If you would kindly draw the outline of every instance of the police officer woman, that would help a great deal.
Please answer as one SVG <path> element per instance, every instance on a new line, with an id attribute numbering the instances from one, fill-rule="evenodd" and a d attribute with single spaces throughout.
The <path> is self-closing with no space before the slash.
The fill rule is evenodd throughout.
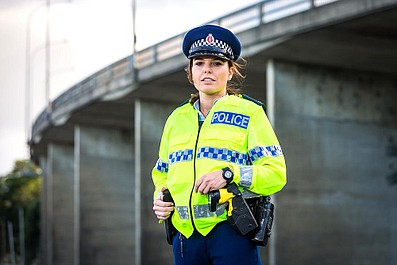
<path id="1" fill-rule="evenodd" d="M 215 212 L 210 212 L 208 192 L 223 188 L 234 181 L 241 191 L 245 190 L 262 195 L 270 195 L 279 191 L 286 185 L 286 166 L 280 145 L 261 104 L 242 95 L 228 86 L 235 77 L 241 77 L 239 65 L 236 61 L 241 54 L 241 44 L 237 37 L 228 29 L 214 25 L 205 25 L 190 30 L 184 37 L 182 49 L 189 62 L 187 69 L 188 79 L 198 91 L 189 101 L 175 109 L 168 118 L 164 128 L 159 150 L 159 158 L 152 172 L 152 177 L 155 187 L 153 210 L 159 220 L 165 220 L 171 216 L 171 221 L 177 232 L 172 239 L 172 244 L 175 264 L 198 265 L 229 265 L 238 264 L 253 265 L 261 264 L 258 247 L 248 238 L 239 234 L 227 220 L 226 205 L 219 205 Z M 167 188 L 173 199 L 174 203 L 164 201 L 163 192 Z"/>

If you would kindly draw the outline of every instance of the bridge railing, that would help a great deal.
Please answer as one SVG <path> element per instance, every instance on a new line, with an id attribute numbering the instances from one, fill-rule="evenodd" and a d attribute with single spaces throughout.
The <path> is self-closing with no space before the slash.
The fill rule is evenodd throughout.
<path id="1" fill-rule="evenodd" d="M 209 22 L 205 24 L 216 24 L 227 28 L 236 33 L 238 33 L 270 22 L 276 20 L 320 6 L 340 0 L 266 0 L 252 5 Z M 137 53 L 135 60 L 135 66 L 138 70 L 147 66 L 180 54 L 181 48 L 181 42 L 185 33 L 183 33 L 147 48 Z"/>
<path id="2" fill-rule="evenodd" d="M 75 102 L 84 95 L 90 94 L 95 95 L 95 89 L 107 84 L 113 79 L 130 73 L 132 78 L 137 77 L 134 73 L 144 68 L 180 54 L 181 48 L 181 43 L 185 33 L 182 33 L 140 51 L 133 55 L 127 57 L 110 65 L 78 83 L 66 91 L 53 101 L 51 107 L 52 112 L 58 110 L 62 105 Z M 228 28 L 236 34 L 270 22 L 281 19 L 294 14 L 302 12 L 333 2 L 341 0 L 265 0 L 252 5 L 209 22 L 205 24 L 216 24 Z M 51 121 L 50 112 L 46 108 L 36 120 L 32 129 L 32 136 L 34 136 L 50 125 Z"/>

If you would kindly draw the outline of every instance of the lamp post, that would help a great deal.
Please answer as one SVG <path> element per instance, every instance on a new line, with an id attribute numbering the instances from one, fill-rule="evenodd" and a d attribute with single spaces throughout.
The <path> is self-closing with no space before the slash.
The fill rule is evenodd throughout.
<path id="1" fill-rule="evenodd" d="M 136 82 L 138 77 L 137 71 L 137 67 L 136 46 L 137 39 L 136 32 L 136 0 L 132 0 L 132 33 L 133 37 L 132 48 L 132 71 L 133 69 L 134 82 Z"/>
<path id="2" fill-rule="evenodd" d="M 133 48 L 133 54 L 135 57 L 136 49 L 136 1 L 134 0 L 132 0 L 132 26 L 133 42 L 132 46 Z"/>
<path id="3" fill-rule="evenodd" d="M 45 101 L 48 107 L 50 87 L 50 47 L 51 43 L 50 38 L 50 7 L 51 5 L 50 0 L 46 0 L 48 1 L 37 6 L 30 12 L 28 16 L 26 28 L 25 63 L 25 123 L 25 127 L 27 150 L 27 156 L 30 157 L 29 144 L 31 135 L 30 131 L 31 111 L 31 103 L 30 99 L 31 95 L 31 44 L 32 34 L 31 25 L 32 19 L 36 12 L 46 6 L 47 8 L 46 38 L 46 78 L 45 97 Z M 53 3 L 67 3 L 71 2 L 71 0 L 59 0 Z"/>
<path id="4" fill-rule="evenodd" d="M 45 43 L 32 50 L 31 49 L 29 61 L 34 66 L 37 55 L 40 54 L 41 56 L 39 57 L 44 57 L 47 49 L 47 44 Z M 66 45 L 70 44 L 69 43 L 67 39 L 62 39 L 58 40 L 53 40 L 48 44 L 48 48 L 51 49 L 55 46 Z M 57 74 L 58 74 L 64 71 L 69 70 L 67 71 L 73 70 L 71 66 L 66 66 L 68 67 L 63 67 L 55 70 L 50 68 L 50 73 L 47 75 L 52 79 L 56 73 Z M 33 76 L 32 70 L 34 69 L 30 68 L 29 76 Z M 31 84 L 34 83 L 34 78 L 31 78 Z M 32 86 L 30 90 L 34 90 L 34 86 Z M 47 109 L 47 100 L 45 103 Z M 47 98 L 47 93 L 45 96 L 46 100 Z"/>
<path id="5" fill-rule="evenodd" d="M 47 113 L 51 113 L 52 111 L 50 96 L 50 84 L 51 86 L 50 79 L 51 58 L 50 43 L 50 20 L 51 0 L 47 0 L 46 9 L 47 9 L 46 34 L 46 51 L 45 55 L 46 59 L 45 70 L 45 95 L 47 107 Z"/>
<path id="6" fill-rule="evenodd" d="M 26 136 L 27 150 L 27 154 L 28 158 L 30 154 L 29 148 L 30 132 L 30 122 L 31 118 L 30 115 L 31 111 L 30 96 L 31 89 L 30 88 L 30 75 L 31 69 L 30 71 L 31 66 L 30 61 L 30 56 L 31 28 L 31 21 L 35 13 L 45 5 L 41 4 L 35 8 L 30 12 L 27 20 L 26 33 L 26 38 L 25 65 L 25 128 Z"/>
<path id="7" fill-rule="evenodd" d="M 135 194 L 135 208 L 136 212 L 135 217 L 135 265 L 142 265 L 142 259 L 141 255 L 142 249 L 142 235 L 141 212 L 141 194 L 139 188 Z M 137 36 L 136 35 L 136 0 L 132 0 L 132 33 L 133 37 L 132 50 L 132 68 L 134 80 L 135 84 L 138 79 L 136 49 Z M 140 161 L 136 159 L 136 173 L 135 175 L 136 187 L 140 187 L 141 178 L 140 165 Z M 135 152 L 140 152 L 140 145 L 136 144 Z M 137 112 L 135 114 L 137 118 L 141 115 Z M 139 139 L 139 135 L 135 138 Z M 139 110 L 139 107 L 135 108 Z"/>

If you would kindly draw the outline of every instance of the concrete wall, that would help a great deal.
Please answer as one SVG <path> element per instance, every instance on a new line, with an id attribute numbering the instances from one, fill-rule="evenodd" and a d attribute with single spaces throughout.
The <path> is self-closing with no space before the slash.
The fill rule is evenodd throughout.
<path id="1" fill-rule="evenodd" d="M 397 165 L 396 154 L 390 151 L 396 149 L 397 135 L 397 102 L 396 77 L 313 66 L 298 65 L 286 62 L 274 62 L 275 109 L 275 126 L 286 157 L 288 172 L 288 183 L 286 188 L 277 198 L 277 264 L 311 265 L 323 264 L 368 264 L 389 265 L 397 263 L 397 253 L 395 249 L 397 242 L 397 197 L 396 186 L 392 186 L 387 177 L 396 171 Z"/>
<path id="2" fill-rule="evenodd" d="M 142 222 L 142 264 L 153 264 L 160 263 L 164 265 L 169 265 L 173 264 L 172 248 L 166 241 L 164 224 L 159 224 L 157 219 L 154 214 L 152 209 L 153 205 L 153 196 L 154 188 L 151 176 L 151 172 L 158 158 L 158 150 L 163 129 L 166 120 L 171 111 L 176 108 L 177 104 L 172 105 L 140 101 L 140 112 L 141 148 L 141 153 L 142 159 L 141 163 L 142 181 L 142 202 L 141 200 L 142 214 L 141 218 Z"/>
<path id="3" fill-rule="evenodd" d="M 76 146 L 78 154 L 80 188 L 79 192 L 80 224 L 80 264 L 88 265 L 115 264 L 134 264 L 134 221 L 135 213 L 133 200 L 134 172 L 133 135 L 131 131 L 108 128 L 97 128 L 81 126 L 77 129 Z"/>
<path id="4" fill-rule="evenodd" d="M 74 206 L 74 151 L 73 146 L 54 144 L 49 144 L 49 153 L 51 156 L 51 164 L 52 192 L 52 206 L 53 216 L 52 221 L 53 241 L 53 254 L 52 256 L 53 264 L 62 265 L 68 265 L 73 264 L 74 260 Z"/>
<path id="5" fill-rule="evenodd" d="M 151 102 L 142 102 L 138 100 L 135 103 L 135 132 L 107 127 L 75 126 L 74 146 L 54 142 L 48 145 L 48 156 L 41 159 L 41 166 L 46 169 L 43 183 L 42 208 L 42 264 L 96 264 L 152 264 L 161 260 L 163 264 L 173 264 L 171 247 L 166 243 L 164 225 L 159 224 L 152 210 L 153 193 L 154 189 L 151 177 L 151 171 L 157 160 L 159 143 L 166 118 L 176 106 Z M 135 167 L 135 162 L 139 162 L 138 173 Z M 135 152 L 140 154 L 136 159 Z"/>

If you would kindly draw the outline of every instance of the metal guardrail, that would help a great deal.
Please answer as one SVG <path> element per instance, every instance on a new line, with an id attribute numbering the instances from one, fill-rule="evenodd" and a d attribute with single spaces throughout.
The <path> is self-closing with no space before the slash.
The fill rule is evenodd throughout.
<path id="1" fill-rule="evenodd" d="M 137 76 L 137 72 L 142 69 L 180 54 L 181 50 L 180 46 L 185 33 L 182 33 L 168 39 L 138 52 L 134 55 L 129 56 L 110 65 L 78 83 L 62 94 L 52 102 L 52 111 L 59 109 L 62 105 L 70 103 L 75 101 L 83 95 L 92 93 L 98 87 L 105 85 L 116 78 L 130 74 L 133 78 L 133 83 L 140 80 L 134 80 Z M 265 0 L 252 5 L 209 22 L 205 24 L 216 24 L 228 28 L 236 34 L 288 16 L 302 12 L 340 0 Z M 51 124 L 51 113 L 45 109 L 37 118 L 32 128 L 32 138 Z"/>

